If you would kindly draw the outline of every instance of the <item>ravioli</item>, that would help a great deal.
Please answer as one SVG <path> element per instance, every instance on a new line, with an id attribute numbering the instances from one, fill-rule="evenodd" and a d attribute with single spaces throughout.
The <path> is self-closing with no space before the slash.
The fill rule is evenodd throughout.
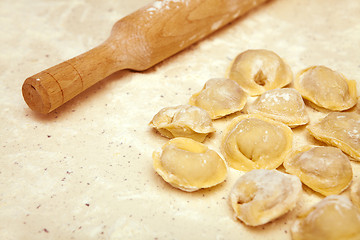
<path id="1" fill-rule="evenodd" d="M 201 142 L 203 142 L 208 134 L 212 132 L 215 132 L 215 128 L 213 126 L 212 121 L 208 113 L 203 109 L 195 106 L 187 105 L 179 105 L 179 106 L 163 108 L 156 114 L 152 120 L 149 125 L 155 128 L 162 135 L 168 138 L 181 137 L 187 137 L 195 140 Z"/>
<path id="2" fill-rule="evenodd" d="M 357 181 L 354 181 L 351 187 L 351 191 L 350 193 L 351 199 L 354 205 L 358 207 L 360 210 L 360 179 L 357 179 Z"/>
<path id="3" fill-rule="evenodd" d="M 309 121 L 309 117 L 307 113 L 305 108 L 305 104 L 299 92 L 294 89 L 290 88 L 284 88 L 280 89 L 275 89 L 267 91 L 260 96 L 250 105 L 248 109 L 248 113 L 258 113 L 265 116 L 284 123 L 290 127 L 295 127 L 301 125 L 307 124 Z"/>
<path id="4" fill-rule="evenodd" d="M 258 226 L 269 222 L 281 216 L 290 211 L 295 207 L 297 202 L 300 197 L 302 189 L 301 182 L 298 177 L 283 173 L 276 170 L 271 170 L 257 169 L 246 173 L 237 180 L 230 193 L 230 199 L 231 205 L 235 213 L 236 217 L 249 226 Z"/>
<path id="5" fill-rule="evenodd" d="M 307 128 L 311 135 L 315 137 L 315 138 L 328 144 L 340 148 L 344 152 L 351 156 L 355 161 L 360 161 L 360 115 L 354 112 L 331 112 L 324 118 L 317 123 L 313 125 L 309 125 Z"/>
<path id="6" fill-rule="evenodd" d="M 322 200 L 308 211 L 298 217 L 291 229 L 292 237 L 293 240 L 317 240 L 321 239 L 332 240 L 356 240 L 360 239 L 360 212 L 351 202 L 346 196 L 332 195 Z"/>
<path id="7" fill-rule="evenodd" d="M 156 172 L 168 183 L 177 188 L 187 192 L 192 192 L 204 188 L 208 188 L 216 185 L 224 181 L 227 176 L 227 163 L 220 157 L 218 153 L 210 149 L 203 144 L 191 139 L 179 137 L 169 140 L 162 148 L 162 152 L 153 152 L 153 165 Z"/>
<path id="8" fill-rule="evenodd" d="M 285 168 L 288 173 L 298 176 L 303 183 L 315 191 L 327 196 L 341 193 L 344 190 L 350 185 L 353 177 L 352 167 L 349 158 L 338 148 L 327 146 L 321 146 L 315 147 L 307 146 L 302 149 L 294 152 L 290 157 L 285 160 L 284 165 Z"/>
<path id="9" fill-rule="evenodd" d="M 239 111 L 243 109 L 247 101 L 247 95 L 245 91 L 234 81 L 229 79 L 218 78 L 216 79 L 211 79 L 206 82 L 204 88 L 199 92 L 193 95 L 190 99 L 189 104 L 205 109 L 209 114 L 212 119 L 217 119 L 235 112 Z"/>
<path id="10" fill-rule="evenodd" d="M 221 150 L 226 160 L 232 168 L 243 171 L 249 171 L 255 169 L 274 169 L 281 165 L 287 155 L 292 150 L 293 132 L 289 127 L 282 123 L 262 116 L 257 114 L 246 115 L 246 114 L 233 119 L 227 128 L 221 143 Z"/>
<path id="11" fill-rule="evenodd" d="M 294 82 L 294 86 L 301 94 L 305 99 L 307 99 L 316 105 L 329 110 L 340 111 L 348 109 L 354 106 L 357 102 L 356 81 L 346 79 L 343 75 L 324 66 L 313 66 L 303 70 L 297 74 Z"/>
<path id="12" fill-rule="evenodd" d="M 229 78 L 237 82 L 246 92 L 252 96 L 260 95 L 261 94 L 268 90 L 284 87 L 293 81 L 293 74 L 290 67 L 275 53 L 271 51 L 262 49 L 255 49 L 243 52 L 236 57 L 229 68 L 228 78 Z"/>

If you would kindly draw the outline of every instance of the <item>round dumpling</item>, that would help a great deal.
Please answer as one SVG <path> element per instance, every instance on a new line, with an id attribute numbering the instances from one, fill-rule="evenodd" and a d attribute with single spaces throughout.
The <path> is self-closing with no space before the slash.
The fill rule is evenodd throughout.
<path id="1" fill-rule="evenodd" d="M 237 218 L 239 219 L 249 226 L 256 226 L 265 224 L 285 214 L 294 208 L 300 196 L 302 189 L 301 182 L 298 177 L 283 173 L 276 170 L 270 170 L 258 169 L 246 173 L 237 180 L 230 193 L 230 201 Z"/>
<path id="2" fill-rule="evenodd" d="M 203 144 L 191 139 L 179 137 L 170 140 L 163 146 L 161 152 L 154 152 L 153 157 L 153 165 L 156 172 L 167 182 L 173 186 L 184 191 L 190 192 L 198 190 L 198 189 L 211 187 L 224 181 L 227 176 L 227 163 L 220 157 L 218 153 L 210 149 Z"/>
<path id="3" fill-rule="evenodd" d="M 258 113 L 265 116 L 273 119 L 282 122 L 290 127 L 295 127 L 301 125 L 307 124 L 309 121 L 309 117 L 306 111 L 304 102 L 299 92 L 294 89 L 290 88 L 283 88 L 281 89 L 275 89 L 267 91 L 257 98 L 254 103 L 249 106 L 248 111 L 250 113 Z"/>
<path id="4" fill-rule="evenodd" d="M 209 115 L 205 110 L 195 106 L 187 105 L 179 105 L 179 106 L 163 108 L 156 114 L 152 120 L 149 125 L 157 129 L 160 134 L 164 136 L 169 138 L 180 137 L 188 137 L 200 142 L 203 142 L 208 134 L 212 132 L 215 132 L 215 128 L 213 126 L 212 121 Z"/>
<path id="5" fill-rule="evenodd" d="M 333 147 L 313 147 L 307 146 L 300 150 L 295 152 L 283 163 L 288 173 L 298 176 L 303 183 L 315 191 L 327 196 L 340 193 L 350 185 L 353 177 L 352 167 L 349 159 L 340 149 Z"/>
<path id="6" fill-rule="evenodd" d="M 357 103 L 357 99 L 356 82 L 348 80 L 341 74 L 330 69 L 324 66 L 312 66 L 298 73 L 296 77 L 294 82 L 294 86 L 301 94 L 305 99 L 307 99 L 316 105 L 327 109 L 336 111 L 340 111 L 348 109 L 352 107 Z"/>
<path id="7" fill-rule="evenodd" d="M 293 74 L 289 66 L 275 53 L 269 50 L 257 49 L 252 50 L 248 50 L 238 55 L 232 63 L 229 70 L 228 77 L 229 78 L 237 82 L 246 92 L 252 96 L 259 95 L 268 90 L 279 88 L 288 85 L 293 79 Z"/>
<path id="8" fill-rule="evenodd" d="M 206 82 L 204 88 L 200 92 L 193 95 L 190 100 L 190 104 L 204 109 L 207 111 L 212 119 L 216 119 L 235 112 L 239 111 L 243 109 L 247 101 L 247 95 L 245 91 L 234 81 L 229 79 L 217 78 L 219 79 L 211 79 Z"/>
<path id="9" fill-rule="evenodd" d="M 324 118 L 317 123 L 309 126 L 307 128 L 311 135 L 315 137 L 315 138 L 328 144 L 340 148 L 344 152 L 351 156 L 353 160 L 360 161 L 360 115 L 354 112 L 331 112 Z"/>
<path id="10" fill-rule="evenodd" d="M 360 239 L 360 212 L 351 202 L 347 197 L 338 195 L 331 195 L 322 200 L 308 211 L 298 217 L 291 229 L 293 240 L 317 240 L 321 239 L 332 240 L 356 240 Z"/>
<path id="11" fill-rule="evenodd" d="M 293 138 L 293 133 L 291 129 L 284 124 L 262 116 L 257 114 L 252 114 L 248 115 L 242 115 L 234 119 L 227 128 L 221 144 L 221 149 L 224 156 L 230 166 L 238 170 L 245 171 L 249 171 L 255 169 L 274 169 L 281 165 L 287 155 L 291 151 Z"/>
<path id="12" fill-rule="evenodd" d="M 358 181 L 354 181 L 351 187 L 351 192 L 350 194 L 352 202 L 360 209 L 360 179 L 356 180 Z"/>

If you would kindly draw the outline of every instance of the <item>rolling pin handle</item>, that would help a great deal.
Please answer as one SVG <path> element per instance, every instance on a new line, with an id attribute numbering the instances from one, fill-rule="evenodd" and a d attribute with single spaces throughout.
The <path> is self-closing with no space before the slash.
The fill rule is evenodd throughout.
<path id="1" fill-rule="evenodd" d="M 97 82 L 118 70 L 126 68 L 114 63 L 114 51 L 105 41 L 105 43 L 83 54 L 52 67 L 30 77 L 25 80 L 21 90 L 25 101 L 30 108 L 37 112 L 45 114 L 50 112 L 63 104 Z"/>

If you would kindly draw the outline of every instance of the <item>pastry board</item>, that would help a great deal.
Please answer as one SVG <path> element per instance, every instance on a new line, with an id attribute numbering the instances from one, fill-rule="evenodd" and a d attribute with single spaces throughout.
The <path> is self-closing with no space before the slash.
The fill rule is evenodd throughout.
<path id="1" fill-rule="evenodd" d="M 21 85 L 26 77 L 86 51 L 104 41 L 117 20 L 152 1 L 146 0 L 120 1 L 99 1 L 71 0 L 67 1 L 23 0 L 16 1 L 2 0 L 0 4 L 0 41 L 2 48 L 0 59 L 0 126 L 0 239 L 247 239 L 267 239 L 286 240 L 291 239 L 290 228 L 297 214 L 323 198 L 304 186 L 303 194 L 295 210 L 271 223 L 258 227 L 247 227 L 235 218 L 228 199 L 229 191 L 242 172 L 230 169 L 228 179 L 218 186 L 191 193 L 187 193 L 171 187 L 156 174 L 152 166 L 152 153 L 160 148 L 167 141 L 147 125 L 161 108 L 187 103 L 192 94 L 199 91 L 209 78 L 224 77 L 229 65 L 236 55 L 248 49 L 266 49 L 274 51 L 290 65 L 294 73 L 312 65 L 324 65 L 342 73 L 350 79 L 356 79 L 360 90 L 360 2 L 349 0 L 340 1 L 330 0 L 274 0 L 263 5 L 200 42 L 144 72 L 138 72 L 125 70 L 115 73 L 48 115 L 35 114 L 27 106 L 21 97 Z M 234 115 L 214 121 L 217 132 L 206 139 L 204 144 L 219 152 L 222 133 Z M 312 138 L 303 127 L 295 128 L 294 147 L 310 144 L 321 144 Z M 327 114 L 307 107 L 311 122 L 315 122 Z M 359 178 L 360 165 L 352 160 L 355 179 Z M 350 111 L 360 112 L 359 105 Z"/>

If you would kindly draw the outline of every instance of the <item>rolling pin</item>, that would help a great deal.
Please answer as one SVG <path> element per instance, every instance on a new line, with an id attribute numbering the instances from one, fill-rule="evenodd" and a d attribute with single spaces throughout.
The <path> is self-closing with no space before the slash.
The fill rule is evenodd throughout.
<path id="1" fill-rule="evenodd" d="M 210 34 L 257 6 L 268 0 L 158 0 L 117 21 L 114 25 L 108 39 L 98 46 L 78 56 L 45 70 L 26 79 L 23 84 L 22 91 L 25 102 L 33 111 L 45 114 L 54 110 L 91 86 L 115 72 L 125 69 L 140 71 L 145 70 L 180 51 Z"/>

